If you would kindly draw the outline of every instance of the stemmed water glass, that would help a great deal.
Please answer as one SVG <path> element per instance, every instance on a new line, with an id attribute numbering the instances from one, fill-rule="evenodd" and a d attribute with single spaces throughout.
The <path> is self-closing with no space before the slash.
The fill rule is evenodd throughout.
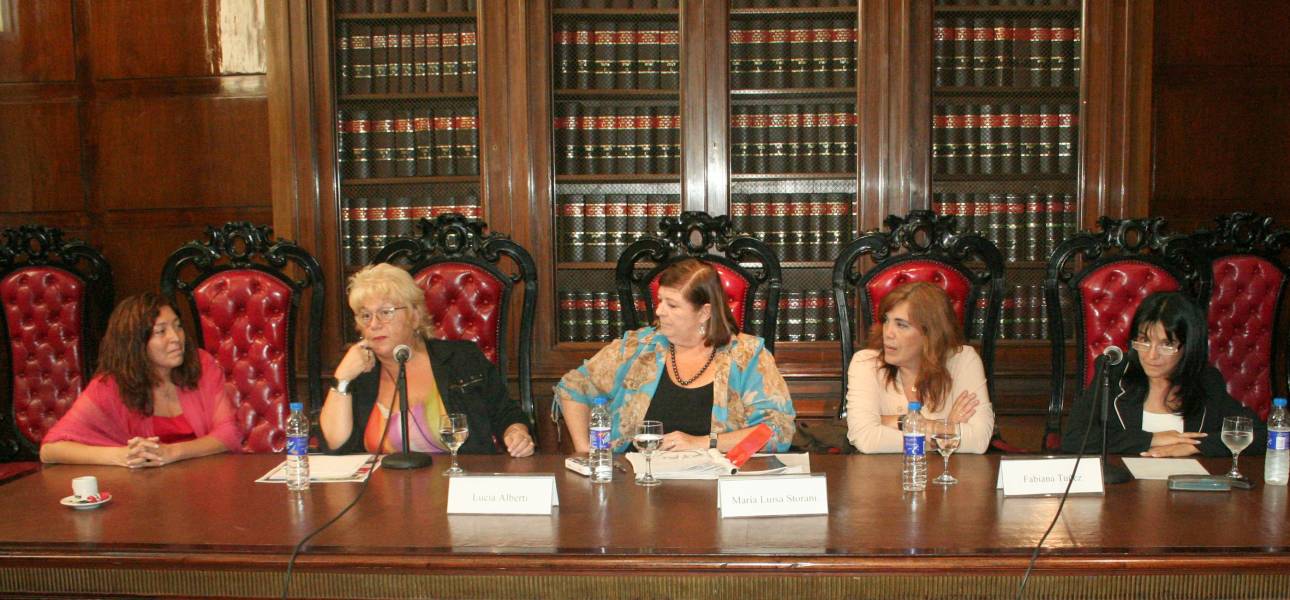
<path id="1" fill-rule="evenodd" d="M 653 476 L 651 465 L 652 455 L 659 449 L 663 435 L 663 424 L 659 421 L 647 420 L 641 422 L 637 427 L 633 439 L 633 443 L 636 449 L 643 454 L 646 460 L 646 475 L 636 480 L 637 485 L 650 487 L 659 485 L 661 481 Z"/>
<path id="2" fill-rule="evenodd" d="M 948 486 L 957 484 L 958 480 L 950 475 L 949 466 L 950 457 L 960 445 L 961 439 L 961 424 L 948 418 L 928 421 L 930 436 L 936 449 L 941 455 L 943 459 L 943 471 L 941 475 L 933 480 L 933 484 Z"/>
<path id="3" fill-rule="evenodd" d="M 1233 454 L 1233 460 L 1232 466 L 1226 477 L 1240 481 L 1246 478 L 1238 470 L 1239 454 L 1253 442 L 1253 432 L 1252 423 L 1249 417 L 1239 416 L 1230 416 L 1223 419 L 1221 434 L 1221 440 Z"/>
<path id="4" fill-rule="evenodd" d="M 451 467 L 441 474 L 449 477 L 466 473 L 457 463 L 457 452 L 467 439 L 469 434 L 468 424 L 466 415 L 462 413 L 449 413 L 441 422 L 439 435 L 442 443 L 448 447 L 451 453 L 452 461 Z"/>

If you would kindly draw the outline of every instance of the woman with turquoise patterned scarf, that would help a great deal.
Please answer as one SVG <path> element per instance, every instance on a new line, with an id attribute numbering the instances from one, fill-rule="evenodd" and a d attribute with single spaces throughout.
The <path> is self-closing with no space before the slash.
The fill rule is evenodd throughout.
<path id="1" fill-rule="evenodd" d="M 663 421 L 665 434 L 661 450 L 716 449 L 727 452 L 759 424 L 765 424 L 774 432 L 763 451 L 786 451 L 794 434 L 794 409 L 786 383 L 761 338 L 738 332 L 715 269 L 699 260 L 689 259 L 673 264 L 660 274 L 656 325 L 628 332 L 562 378 L 555 388 L 556 409 L 563 413 L 576 452 L 585 453 L 589 450 L 588 425 L 592 400 L 606 395 L 613 420 L 610 443 L 616 453 L 628 451 L 636 426 L 643 420 Z"/>

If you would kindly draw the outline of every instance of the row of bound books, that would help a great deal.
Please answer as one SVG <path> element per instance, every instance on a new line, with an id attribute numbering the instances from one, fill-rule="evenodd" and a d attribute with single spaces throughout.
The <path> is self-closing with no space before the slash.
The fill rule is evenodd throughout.
<path id="1" fill-rule="evenodd" d="M 1025 6 L 1078 8 L 1082 0 L 935 0 L 935 6 L 956 6 L 990 8 L 997 7 L 1014 7 Z"/>
<path id="2" fill-rule="evenodd" d="M 854 172 L 857 158 L 856 129 L 858 120 L 853 103 L 765 106 L 732 106 L 730 135 L 732 171 L 736 173 Z"/>
<path id="3" fill-rule="evenodd" d="M 478 59 L 477 37 L 474 23 L 367 24 L 343 22 L 338 23 L 336 47 L 339 74 L 338 90 L 341 95 L 458 92 L 474 93 L 477 89 Z"/>
<path id="4" fill-rule="evenodd" d="M 625 23 L 609 23 L 585 21 L 561 21 L 556 24 L 553 34 L 553 64 L 556 89 L 677 89 L 679 82 L 679 31 L 675 22 L 648 21 Z"/>
<path id="5" fill-rule="evenodd" d="M 932 150 L 934 173 L 943 175 L 962 174 L 1074 174 L 1077 167 L 1076 146 L 1078 120 L 1077 105 L 1072 104 L 1002 104 L 934 105 L 933 111 Z"/>
<path id="6" fill-rule="evenodd" d="M 732 88 L 771 88 L 846 87 L 854 86 L 857 69 L 856 47 L 857 31 L 854 20 L 837 19 L 810 22 L 799 18 L 787 22 L 755 20 L 737 23 L 730 31 L 730 84 Z"/>
<path id="7" fill-rule="evenodd" d="M 560 9 L 578 9 L 582 8 L 599 9 L 625 8 L 660 9 L 673 9 L 678 8 L 679 0 L 555 0 L 554 7 Z"/>
<path id="8" fill-rule="evenodd" d="M 560 102 L 555 105 L 553 128 L 557 174 L 601 174 L 678 173 L 680 164 L 681 118 L 678 106 L 609 106 L 570 102 Z"/>
<path id="9" fill-rule="evenodd" d="M 339 114 L 338 156 L 343 177 L 351 179 L 454 175 L 477 175 L 479 171 L 479 133 L 476 107 L 455 107 L 390 110 L 342 110 Z"/>
<path id="10" fill-rule="evenodd" d="M 1071 17 L 938 17 L 933 20 L 933 52 L 934 86 L 1003 86 L 1056 87 L 1077 85 L 1079 81 L 1081 30 L 1078 19 Z"/>
<path id="11" fill-rule="evenodd" d="M 958 193 L 933 193 L 932 208 L 937 214 L 955 216 L 959 223 L 959 231 L 979 233 L 996 244 L 1006 261 L 1046 261 L 1060 243 L 1075 233 L 1077 228 L 1077 204 L 1073 195 L 1050 193 L 1000 193 L 980 194 Z"/>
<path id="12" fill-rule="evenodd" d="M 414 237 L 420 234 L 415 227 L 422 218 L 432 218 L 449 213 L 459 213 L 471 218 L 483 218 L 478 196 L 470 194 L 459 197 L 398 197 L 394 198 L 362 197 L 346 199 L 342 212 L 342 247 L 346 264 L 367 264 L 386 244 L 400 237 Z"/>
<path id="13" fill-rule="evenodd" d="M 609 341 L 619 336 L 626 328 L 621 304 L 616 293 L 603 291 L 582 291 L 561 290 L 557 291 L 558 312 L 558 336 L 560 342 L 600 342 Z M 643 299 L 637 299 L 636 310 L 639 320 L 645 320 L 646 305 Z"/>
<path id="14" fill-rule="evenodd" d="M 560 261 L 614 262 L 626 247 L 643 235 L 657 235 L 664 217 L 681 215 L 680 196 L 669 194 L 565 194 L 557 196 L 557 254 Z"/>
<path id="15" fill-rule="evenodd" d="M 817 8 L 840 7 L 856 7 L 856 0 L 730 0 L 730 7 L 734 9 L 747 8 Z"/>
<path id="16" fill-rule="evenodd" d="M 341 13 L 373 13 L 434 12 L 474 11 L 476 6 L 476 0 L 337 0 L 337 11 Z"/>
<path id="17" fill-rule="evenodd" d="M 855 195 L 842 193 L 817 193 L 813 194 L 731 194 L 730 213 L 737 230 L 761 240 L 771 247 L 781 262 L 808 261 L 833 261 L 845 244 L 850 242 L 856 227 L 852 212 Z"/>
<path id="18" fill-rule="evenodd" d="M 1046 300 L 1042 284 L 1013 285 L 1006 289 L 1002 303 L 997 331 L 999 339 L 1014 340 L 1037 340 L 1046 339 L 1049 325 Z M 986 299 L 980 298 L 977 302 L 977 310 L 968 336 L 978 340 L 984 331 Z M 1069 325 L 1073 319 L 1063 320 Z"/>
<path id="19" fill-rule="evenodd" d="M 831 289 L 817 289 L 813 290 L 782 290 L 779 298 L 775 337 L 776 341 L 793 342 L 834 341 L 839 338 L 836 304 Z M 760 288 L 754 297 L 752 317 L 746 330 L 759 335 L 766 303 L 765 290 Z"/>

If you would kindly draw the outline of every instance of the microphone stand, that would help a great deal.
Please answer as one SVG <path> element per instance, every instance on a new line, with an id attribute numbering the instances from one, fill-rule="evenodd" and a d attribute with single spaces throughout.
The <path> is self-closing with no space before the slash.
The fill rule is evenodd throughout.
<path id="1" fill-rule="evenodd" d="M 1096 370 L 1095 386 L 1097 384 L 1096 394 L 1100 396 L 1101 423 L 1101 453 L 1100 457 L 1104 484 L 1116 484 L 1125 483 L 1133 479 L 1128 469 L 1121 464 L 1110 464 L 1107 460 L 1107 440 L 1110 394 L 1110 372 L 1112 365 L 1106 356 L 1099 356 L 1097 360 L 1100 366 Z M 1126 356 L 1120 360 L 1127 360 Z"/>
<path id="2" fill-rule="evenodd" d="M 400 414 L 401 418 L 400 429 L 402 437 L 402 452 L 392 454 L 385 457 L 382 461 L 382 466 L 393 469 L 414 469 L 428 467 L 432 462 L 431 456 L 421 452 L 413 452 L 410 448 L 409 425 L 409 411 L 407 393 L 406 368 L 406 360 L 400 360 L 398 373 L 396 381 L 396 389 L 400 404 Z"/>

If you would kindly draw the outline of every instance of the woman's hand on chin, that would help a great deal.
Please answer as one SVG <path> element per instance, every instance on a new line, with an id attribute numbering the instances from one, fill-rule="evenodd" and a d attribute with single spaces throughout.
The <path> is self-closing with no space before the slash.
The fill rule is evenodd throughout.
<path id="1" fill-rule="evenodd" d="M 342 380 L 352 380 L 374 368 L 376 364 L 375 354 L 370 348 L 365 340 L 361 340 L 350 347 L 334 371 L 334 378 Z"/>

